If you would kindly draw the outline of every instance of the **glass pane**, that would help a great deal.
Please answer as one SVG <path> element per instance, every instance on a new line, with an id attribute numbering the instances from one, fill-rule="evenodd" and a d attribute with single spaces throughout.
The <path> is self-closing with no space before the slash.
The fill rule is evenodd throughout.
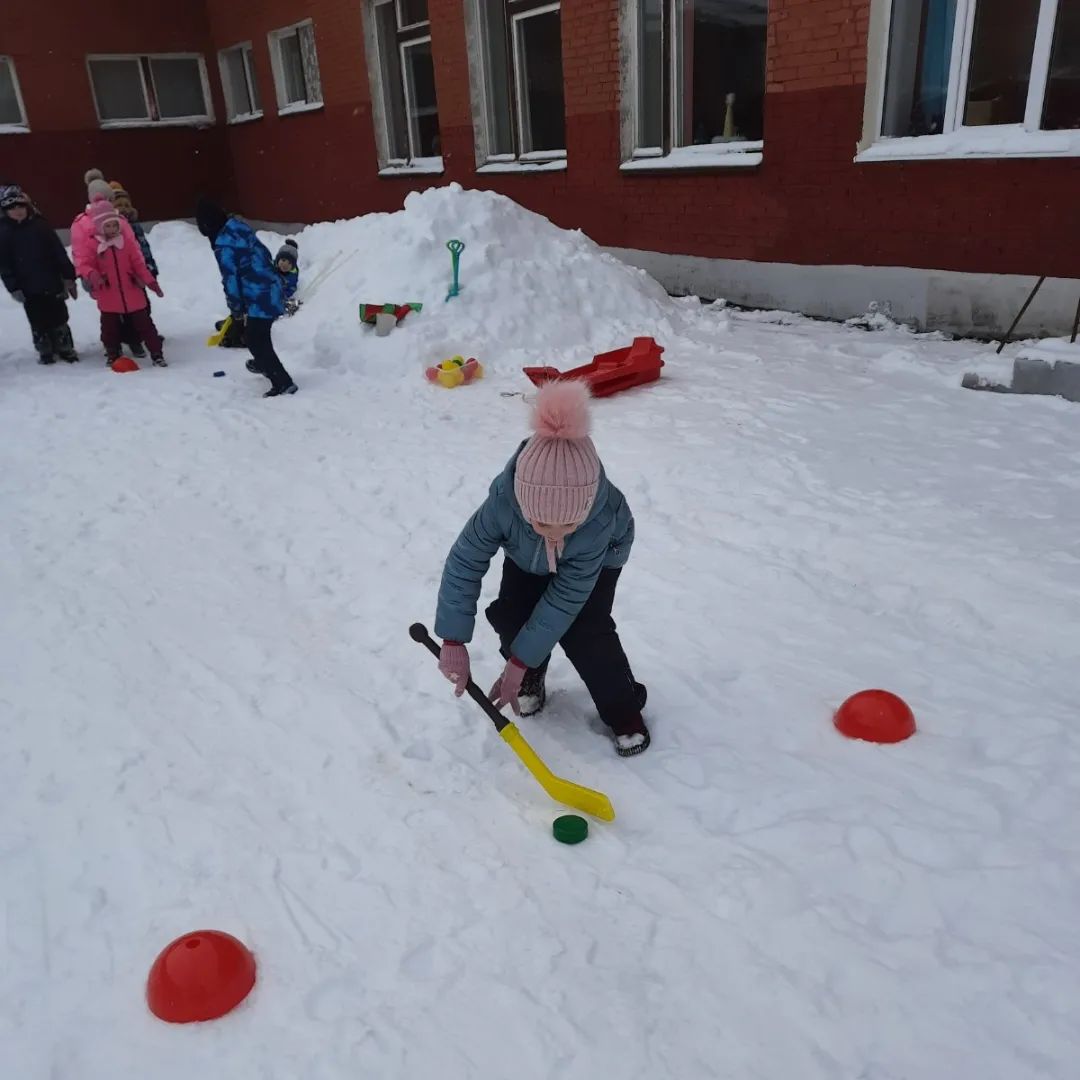
<path id="1" fill-rule="evenodd" d="M 638 148 L 660 148 L 663 143 L 663 0 L 639 0 L 638 54 L 639 60 L 636 144 Z"/>
<path id="2" fill-rule="evenodd" d="M 678 38 L 675 90 L 679 122 L 675 133 L 677 145 L 720 143 L 762 139 L 768 0 L 679 0 L 676 13 L 676 31 Z"/>
<path id="3" fill-rule="evenodd" d="M 1024 121 L 1040 4 L 1040 0 L 978 0 L 972 43 L 967 94 L 963 123 L 967 126 L 1018 124 Z"/>
<path id="4" fill-rule="evenodd" d="M 139 61 L 135 59 L 91 60 L 90 69 L 100 118 L 104 121 L 134 119 L 149 119 L 149 113 L 143 89 Z"/>
<path id="5" fill-rule="evenodd" d="M 152 58 L 150 65 L 159 114 L 161 119 L 172 119 L 207 115 L 207 107 L 204 97 L 200 63 L 196 59 Z"/>
<path id="6" fill-rule="evenodd" d="M 306 99 L 309 103 L 322 102 L 321 82 L 315 44 L 314 30 L 312 26 L 304 26 L 299 29 L 298 34 L 307 96 Z"/>
<path id="7" fill-rule="evenodd" d="M 1050 72 L 1044 105 L 1042 127 L 1046 129 L 1080 129 L 1080 0 L 1059 0 L 1057 22 L 1052 50 Z"/>
<path id="8" fill-rule="evenodd" d="M 436 94 L 431 42 L 425 41 L 403 47 L 410 132 L 413 156 L 426 157 L 438 156 L 441 152 Z"/>
<path id="9" fill-rule="evenodd" d="M 248 88 L 252 107 L 254 112 L 261 112 L 262 108 L 261 97 L 255 71 L 252 49 L 249 47 L 244 49 L 244 57 L 248 80 Z"/>
<path id="10" fill-rule="evenodd" d="M 399 25 L 403 27 L 428 22 L 428 0 L 397 0 Z"/>
<path id="11" fill-rule="evenodd" d="M 248 91 L 248 85 L 243 50 L 235 49 L 223 54 L 223 64 L 226 87 L 226 97 L 230 118 L 251 113 L 253 108 Z"/>
<path id="12" fill-rule="evenodd" d="M 889 137 L 915 136 L 940 133 L 944 128 L 957 4 L 955 0 L 894 0 L 889 46 L 885 102 L 882 135 Z"/>
<path id="13" fill-rule="evenodd" d="M 307 103 L 307 92 L 299 37 L 295 32 L 278 39 L 283 89 L 286 104 Z"/>
<path id="14" fill-rule="evenodd" d="M 560 11 L 550 11 L 541 14 L 518 18 L 515 22 L 518 89 L 520 100 L 522 153 L 541 151 L 562 150 L 566 147 L 561 44 Z"/>
<path id="15" fill-rule="evenodd" d="M 505 0 L 483 0 L 482 20 L 488 55 L 487 95 L 489 154 L 513 155 L 515 151 L 511 114 L 510 69 L 506 31 Z"/>
<path id="16" fill-rule="evenodd" d="M 19 125 L 24 122 L 16 94 L 12 70 L 10 62 L 5 60 L 0 60 L 0 124 L 9 125 Z"/>
<path id="17" fill-rule="evenodd" d="M 381 77 L 389 159 L 403 161 L 409 158 L 408 134 L 403 80 L 401 74 L 400 55 L 396 37 L 397 27 L 393 2 L 375 7 L 375 16 L 381 66 Z"/>

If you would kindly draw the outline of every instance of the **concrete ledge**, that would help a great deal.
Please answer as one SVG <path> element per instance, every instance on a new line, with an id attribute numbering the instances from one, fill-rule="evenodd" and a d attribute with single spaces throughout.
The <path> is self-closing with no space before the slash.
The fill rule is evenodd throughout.
<path id="1" fill-rule="evenodd" d="M 864 314 L 874 302 L 894 318 L 922 330 L 938 330 L 960 335 L 990 338 L 1002 337 L 1037 280 L 1033 277 L 888 267 L 803 265 L 706 258 L 610 247 L 607 251 L 626 263 L 645 270 L 672 293 L 724 299 L 746 306 L 795 311 L 839 321 Z M 1016 331 L 1019 338 L 1068 334 L 1080 295 L 1080 279 L 1048 278 Z"/>

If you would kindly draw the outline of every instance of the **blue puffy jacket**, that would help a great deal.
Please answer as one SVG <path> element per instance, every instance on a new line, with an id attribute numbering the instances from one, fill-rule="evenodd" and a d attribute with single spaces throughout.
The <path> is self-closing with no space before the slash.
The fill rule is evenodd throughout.
<path id="1" fill-rule="evenodd" d="M 276 319 L 285 312 L 284 295 L 281 277 L 274 264 L 270 251 L 259 241 L 251 227 L 234 217 L 229 219 L 213 241 L 213 248 L 221 273 L 223 285 L 230 311 L 234 316 L 245 315 L 255 318 Z"/>
<path id="2" fill-rule="evenodd" d="M 137 240 L 145 262 L 152 275 L 156 278 L 159 276 L 159 271 L 143 226 L 136 220 L 130 220 L 129 222 Z"/>
<path id="3" fill-rule="evenodd" d="M 628 559 L 634 536 L 634 520 L 623 495 L 606 477 L 602 468 L 597 495 L 587 520 L 568 537 L 555 573 L 534 611 L 511 645 L 511 653 L 531 668 L 541 664 L 569 628 L 591 594 L 602 569 L 622 567 Z M 482 580 L 500 546 L 522 571 L 548 576 L 545 543 L 524 518 L 514 492 L 515 469 L 524 441 L 504 470 L 492 483 L 487 499 L 466 524 L 446 559 L 439 591 L 435 631 L 443 639 L 468 642 L 472 639 Z"/>
<path id="4" fill-rule="evenodd" d="M 299 277 L 298 269 L 294 267 L 293 269 L 287 272 L 283 273 L 279 270 L 283 284 L 285 298 L 289 299 L 293 298 L 298 289 Z"/>

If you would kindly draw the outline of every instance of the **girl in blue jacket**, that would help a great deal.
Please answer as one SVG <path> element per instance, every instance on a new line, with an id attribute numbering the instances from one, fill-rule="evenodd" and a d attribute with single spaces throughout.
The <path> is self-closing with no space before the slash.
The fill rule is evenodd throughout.
<path id="1" fill-rule="evenodd" d="M 467 644 L 472 638 L 482 580 L 498 548 L 505 552 L 499 595 L 485 612 L 499 638 L 506 665 L 490 696 L 499 709 L 508 703 L 516 714 L 528 716 L 540 711 L 545 701 L 545 674 L 552 649 L 558 643 L 582 678 L 622 757 L 639 754 L 649 746 L 650 736 L 641 714 L 646 698 L 646 688 L 635 681 L 611 615 L 616 586 L 634 539 L 634 521 L 622 493 L 607 479 L 588 431 L 588 389 L 580 382 L 552 382 L 539 390 L 533 415 L 534 436 L 522 444 L 490 488 L 488 498 L 469 520 L 446 559 L 439 592 L 435 631 L 443 639 L 439 667 L 461 696 L 471 675 Z"/>
<path id="2" fill-rule="evenodd" d="M 199 231 L 211 242 L 220 270 L 227 303 L 233 320 L 244 322 L 247 346 L 253 355 L 248 369 L 264 375 L 271 381 L 271 388 L 262 396 L 269 397 L 296 393 L 297 387 L 274 350 L 271 337 L 272 323 L 286 311 L 282 281 L 268 249 L 260 242 L 251 228 L 239 218 L 229 216 L 220 207 L 206 199 L 200 199 L 195 213 Z"/>

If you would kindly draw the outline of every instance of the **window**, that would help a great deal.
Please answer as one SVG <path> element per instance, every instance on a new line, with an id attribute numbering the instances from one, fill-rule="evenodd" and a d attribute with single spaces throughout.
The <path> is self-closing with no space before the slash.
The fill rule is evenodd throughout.
<path id="1" fill-rule="evenodd" d="M 16 76 L 14 62 L 8 57 L 0 56 L 0 133 L 22 133 L 29 130 L 19 85 Z"/>
<path id="2" fill-rule="evenodd" d="M 565 159 L 566 147 L 562 60 L 560 5 L 549 0 L 475 0 L 480 42 L 479 55 L 475 56 L 484 122 L 482 160 L 489 162 L 544 162 Z"/>
<path id="3" fill-rule="evenodd" d="M 212 118 L 205 65 L 202 56 L 177 54 L 152 56 L 90 56 L 87 60 L 93 95 L 101 127 L 136 126 L 163 123 L 181 124 L 210 123 Z"/>
<path id="4" fill-rule="evenodd" d="M 304 111 L 323 106 L 323 98 L 317 56 L 313 23 L 309 21 L 272 32 L 269 36 L 270 50 L 279 110 L 281 114 Z"/>
<path id="5" fill-rule="evenodd" d="M 894 156 L 889 150 L 952 156 L 970 153 L 991 155 L 1055 153 L 1080 153 L 1080 136 L 1054 133 L 1080 132 L 1080 0 L 890 0 L 883 87 L 879 75 L 880 115 L 871 132 L 879 141 L 872 156 Z M 913 139 L 921 140 L 921 151 L 910 144 Z M 903 139 L 898 147 L 888 144 Z"/>
<path id="6" fill-rule="evenodd" d="M 762 159 L 768 0 L 625 0 L 629 7 L 633 56 L 631 86 L 633 106 L 630 143 L 631 157 L 646 166 L 664 157 L 663 166 L 718 164 L 756 164 Z"/>
<path id="7" fill-rule="evenodd" d="M 219 52 L 219 67 L 229 123 L 235 123 L 262 117 L 262 105 L 254 69 L 252 44 L 246 43 Z"/>
<path id="8" fill-rule="evenodd" d="M 376 110 L 376 122 L 380 130 L 379 147 L 380 164 L 386 171 L 395 172 L 401 170 L 442 172 L 441 144 L 427 0 L 374 0 L 368 37 L 374 37 L 375 49 L 369 67 Z"/>

